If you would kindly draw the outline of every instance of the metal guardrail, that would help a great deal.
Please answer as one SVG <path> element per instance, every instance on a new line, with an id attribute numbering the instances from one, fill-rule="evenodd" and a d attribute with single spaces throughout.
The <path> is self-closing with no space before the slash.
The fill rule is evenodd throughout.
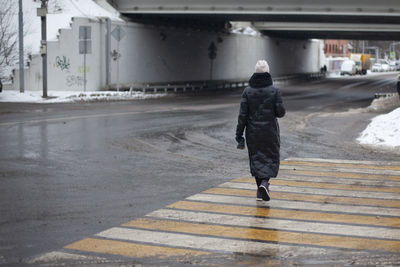
<path id="1" fill-rule="evenodd" d="M 138 91 L 146 93 L 172 93 L 185 92 L 225 90 L 232 90 L 248 86 L 248 79 L 244 80 L 225 80 L 203 81 L 187 81 L 167 83 L 121 83 L 119 87 L 121 91 Z M 324 78 L 326 74 L 320 73 L 309 73 L 305 74 L 296 74 L 284 76 L 273 78 L 274 84 L 279 85 L 286 84 L 296 80 L 316 80 Z M 116 90 L 117 86 L 116 84 L 112 84 L 105 87 L 104 90 Z"/>
<path id="2" fill-rule="evenodd" d="M 375 93 L 374 96 L 375 99 L 380 98 L 394 97 L 395 96 L 399 94 L 395 93 Z"/>

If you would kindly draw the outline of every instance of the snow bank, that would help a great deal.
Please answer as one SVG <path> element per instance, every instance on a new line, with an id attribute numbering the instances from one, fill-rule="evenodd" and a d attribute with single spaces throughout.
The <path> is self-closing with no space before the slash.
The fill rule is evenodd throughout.
<path id="1" fill-rule="evenodd" d="M 389 113 L 378 116 L 372 119 L 371 123 L 367 127 L 361 134 L 357 141 L 362 144 L 375 145 L 379 145 L 393 147 L 400 147 L 400 108 L 398 108 Z"/>
<path id="2" fill-rule="evenodd" d="M 20 93 L 16 91 L 3 91 L 0 95 L 0 102 L 7 102 L 30 103 L 61 103 L 84 102 L 104 101 L 127 100 L 147 99 L 154 98 L 159 98 L 168 95 L 164 93 L 152 94 L 146 94 L 142 92 L 123 92 L 107 91 L 81 92 L 54 91 L 48 92 L 48 98 L 44 99 L 41 91 L 25 91 L 25 93 Z"/>

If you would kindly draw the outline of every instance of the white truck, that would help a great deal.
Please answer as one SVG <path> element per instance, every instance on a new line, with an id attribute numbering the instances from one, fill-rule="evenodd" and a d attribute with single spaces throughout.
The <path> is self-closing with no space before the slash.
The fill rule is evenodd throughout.
<path id="1" fill-rule="evenodd" d="M 353 53 L 349 55 L 349 59 L 355 62 L 356 66 L 356 74 L 364 75 L 366 74 L 368 69 L 370 69 L 371 65 L 370 55 L 368 54 Z"/>
<path id="2" fill-rule="evenodd" d="M 356 65 L 355 61 L 351 60 L 346 60 L 342 63 L 340 71 L 340 75 L 355 75 L 357 72 Z"/>

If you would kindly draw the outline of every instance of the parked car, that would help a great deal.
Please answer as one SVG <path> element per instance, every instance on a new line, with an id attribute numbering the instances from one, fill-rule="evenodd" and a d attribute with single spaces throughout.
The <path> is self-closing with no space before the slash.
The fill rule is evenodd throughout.
<path id="1" fill-rule="evenodd" d="M 357 70 L 356 67 L 356 63 L 352 60 L 345 60 L 342 64 L 340 72 L 341 75 L 355 75 Z"/>
<path id="2" fill-rule="evenodd" d="M 387 72 L 391 70 L 390 67 L 390 65 L 386 63 L 383 63 L 382 66 L 382 70 L 385 72 Z"/>
<path id="3" fill-rule="evenodd" d="M 383 71 L 382 64 L 378 63 L 375 63 L 372 67 L 371 71 L 374 72 L 381 72 Z"/>
<path id="4" fill-rule="evenodd" d="M 397 61 L 393 60 L 389 62 L 390 67 L 391 71 L 399 71 L 400 69 L 400 65 L 399 61 Z"/>
<path id="5" fill-rule="evenodd" d="M 396 63 L 395 62 L 391 62 L 389 63 L 390 71 L 396 71 Z"/>

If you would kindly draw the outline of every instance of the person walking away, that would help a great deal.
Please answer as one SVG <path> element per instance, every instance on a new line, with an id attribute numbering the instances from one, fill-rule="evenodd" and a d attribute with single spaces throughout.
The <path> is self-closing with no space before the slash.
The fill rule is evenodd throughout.
<path id="1" fill-rule="evenodd" d="M 246 141 L 249 157 L 251 175 L 255 177 L 257 185 L 257 200 L 270 201 L 269 179 L 277 176 L 279 170 L 280 158 L 280 132 L 277 118 L 282 118 L 285 114 L 285 109 L 279 89 L 273 86 L 273 82 L 271 77 L 268 63 L 264 60 L 259 60 L 255 66 L 255 72 L 249 80 L 249 86 L 244 89 L 241 100 L 237 126 L 236 131 L 236 139 L 239 149 L 244 149 L 244 142 Z M 245 135 L 246 139 L 242 138 L 245 130 Z"/>
<path id="2" fill-rule="evenodd" d="M 397 86 L 397 91 L 400 99 L 400 75 L 398 75 L 397 79 L 398 77 Z"/>

